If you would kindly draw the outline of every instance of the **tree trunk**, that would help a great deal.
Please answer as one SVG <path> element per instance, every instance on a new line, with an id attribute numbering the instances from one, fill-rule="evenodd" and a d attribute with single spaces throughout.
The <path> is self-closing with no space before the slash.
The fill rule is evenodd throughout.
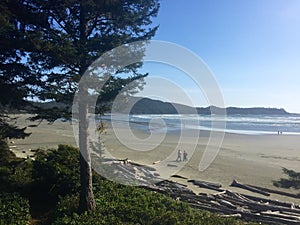
<path id="1" fill-rule="evenodd" d="M 96 206 L 93 192 L 92 179 L 91 157 L 90 152 L 88 137 L 88 128 L 89 124 L 88 111 L 88 105 L 86 100 L 87 94 L 87 88 L 83 86 L 79 90 L 80 94 L 79 105 L 79 136 L 80 158 L 80 176 L 81 188 L 80 195 L 79 210 L 82 212 L 86 211 L 95 210 Z"/>
<path id="2" fill-rule="evenodd" d="M 79 209 L 81 212 L 95 210 L 96 206 L 93 192 L 92 179 L 91 157 L 90 152 L 90 148 L 88 138 L 88 129 L 89 125 L 88 110 L 89 106 L 88 101 L 88 87 L 84 83 L 79 85 L 79 101 L 78 105 L 79 109 L 79 137 L 80 159 L 80 179 L 81 185 L 80 196 Z M 85 53 L 86 37 L 86 11 L 84 3 L 86 1 L 82 0 L 80 2 L 80 21 L 79 25 L 80 39 L 80 53 Z M 80 74 L 83 75 L 87 67 L 86 62 L 85 56 L 81 56 L 80 61 Z"/>

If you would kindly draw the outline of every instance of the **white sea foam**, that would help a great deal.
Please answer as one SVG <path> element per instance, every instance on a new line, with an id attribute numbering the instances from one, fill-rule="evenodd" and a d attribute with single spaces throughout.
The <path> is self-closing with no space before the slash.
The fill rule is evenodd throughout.
<path id="1" fill-rule="evenodd" d="M 167 130 L 172 131 L 183 129 L 211 130 L 211 122 L 226 122 L 226 128 L 225 132 L 243 134 L 255 135 L 276 134 L 281 131 L 285 134 L 300 135 L 300 117 L 294 116 L 277 116 L 255 115 L 231 115 L 224 118 L 216 116 L 188 114 L 184 115 L 170 114 L 156 114 L 152 115 L 146 114 L 144 115 L 123 115 L 113 116 L 113 119 L 122 122 L 130 122 L 133 129 L 139 129 L 156 131 L 165 130 L 158 127 L 160 125 L 152 122 L 153 127 L 149 127 L 149 123 L 158 119 L 164 119 Z M 106 115 L 105 119 L 111 119 L 112 117 Z M 223 131 L 215 128 L 214 131 Z"/>

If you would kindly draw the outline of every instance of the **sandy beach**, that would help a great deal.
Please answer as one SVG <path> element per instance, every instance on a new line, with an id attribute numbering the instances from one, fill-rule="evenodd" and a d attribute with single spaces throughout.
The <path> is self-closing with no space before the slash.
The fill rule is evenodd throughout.
<path id="1" fill-rule="evenodd" d="M 188 163 L 176 162 L 173 156 L 177 151 L 180 141 L 190 142 L 189 132 L 182 138 L 181 134 L 173 133 L 167 134 L 161 142 L 162 134 L 158 133 L 152 135 L 152 141 L 158 140 L 159 145 L 152 150 L 146 151 L 139 151 L 133 150 L 117 139 L 113 129 L 108 125 L 106 134 L 102 134 L 106 150 L 116 158 L 125 159 L 125 158 L 145 164 L 151 165 L 155 162 L 160 161 L 165 161 L 169 164 L 177 166 L 183 164 L 182 168 L 177 174 L 184 176 L 190 179 L 196 179 L 220 183 L 224 187 L 242 193 L 253 194 L 253 193 L 240 189 L 229 187 L 234 178 L 243 183 L 269 188 L 276 189 L 271 182 L 286 176 L 281 172 L 283 167 L 295 170 L 300 172 L 300 138 L 296 135 L 243 135 L 226 133 L 222 145 L 218 154 L 214 161 L 205 171 L 201 172 L 198 170 L 198 166 L 208 141 L 208 132 L 200 132 L 200 136 L 193 155 L 189 155 Z M 58 143 L 76 145 L 72 125 L 68 122 L 57 121 L 51 125 L 46 122 L 42 122 L 38 127 L 28 127 L 27 131 L 33 133 L 30 137 L 23 140 L 12 140 L 9 147 L 20 157 L 25 157 L 28 155 L 33 154 L 32 150 L 39 148 L 47 149 L 57 147 Z M 283 201 L 291 201 L 299 204 L 300 200 L 275 195 L 271 195 L 271 198 Z M 146 139 L 150 135 L 141 131 L 135 131 L 135 135 L 147 144 Z M 37 124 L 26 120 L 26 116 L 22 115 L 17 123 L 25 126 Z M 185 183 L 196 192 L 209 192 L 208 190 L 200 189 L 187 183 L 186 181 L 179 179 L 174 180 Z M 297 190 L 278 189 L 286 192 L 297 193 Z M 165 159 L 173 153 L 172 157 L 167 160 Z"/>

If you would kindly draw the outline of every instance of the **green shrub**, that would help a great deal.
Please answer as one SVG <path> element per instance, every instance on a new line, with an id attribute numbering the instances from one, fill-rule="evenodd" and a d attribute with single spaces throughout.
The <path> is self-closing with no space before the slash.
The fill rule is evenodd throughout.
<path id="1" fill-rule="evenodd" d="M 0 190 L 8 192 L 20 192 L 24 193 L 26 189 L 28 189 L 32 182 L 32 176 L 31 178 L 32 168 L 32 161 L 29 159 L 25 159 L 17 158 L 9 149 L 5 141 L 0 141 L 0 178 Z"/>
<path id="2" fill-rule="evenodd" d="M 65 145 L 60 145 L 57 150 L 42 151 L 38 151 L 35 156 L 35 161 L 27 160 L 9 160 L 6 165 L 0 166 L 0 188 L 3 180 L 6 188 L 24 193 L 24 188 L 30 186 L 28 194 L 31 204 L 31 210 L 39 215 L 47 213 L 57 205 L 48 219 L 55 225 L 68 224 L 85 225 L 96 224 L 94 225 L 113 224 L 143 224 L 147 225 L 162 224 L 166 225 L 187 224 L 243 224 L 242 222 L 231 219 L 222 218 L 217 215 L 193 209 L 186 204 L 172 199 L 161 194 L 136 187 L 120 185 L 110 181 L 102 179 L 100 175 L 94 174 L 94 191 L 97 207 L 96 211 L 78 214 L 77 211 L 79 201 L 78 196 L 80 184 L 79 161 L 79 153 L 77 148 Z M 30 218 L 28 201 L 18 195 L 5 193 L 0 195 L 0 225 L 5 224 L 28 224 Z"/>
<path id="3" fill-rule="evenodd" d="M 15 225 L 25 225 L 29 224 L 30 215 L 29 210 L 29 203 L 27 199 L 21 197 L 17 194 L 13 193 L 0 193 L 0 224 L 3 225 L 10 225 L 14 224 Z"/>
<path id="4" fill-rule="evenodd" d="M 32 160 L 30 159 L 26 159 L 26 160 L 19 162 L 13 166 L 12 165 L 13 171 L 14 172 L 10 175 L 9 180 L 10 184 L 15 187 L 16 191 L 21 191 L 29 188 L 31 185 L 33 181 L 32 176 Z"/>
<path id="5" fill-rule="evenodd" d="M 226 218 L 222 218 L 215 214 L 192 209 L 187 204 L 177 201 L 158 193 L 135 187 L 119 185 L 109 181 L 102 181 L 96 186 L 95 195 L 97 207 L 96 211 L 85 213 L 80 215 L 76 211 L 78 204 L 78 196 L 74 195 L 66 197 L 61 199 L 53 216 L 53 224 L 77 224 L 84 225 L 93 224 L 97 225 L 108 224 L 143 224 L 148 225 L 161 224 L 165 225 L 188 224 L 194 225 L 195 224 L 226 224 L 231 225 L 243 224 L 242 222 Z"/>
<path id="6" fill-rule="evenodd" d="M 5 166 L 1 166 L 0 169 L 0 188 L 2 191 L 11 192 L 18 192 L 23 194 L 27 193 L 30 188 L 31 183 L 32 185 L 32 180 L 31 173 L 32 167 L 31 162 L 27 161 L 22 161 L 24 162 L 19 162 L 14 166 L 7 165 Z"/>
<path id="7" fill-rule="evenodd" d="M 11 151 L 10 152 L 9 147 L 6 141 L 0 139 L 0 165 L 5 165 L 9 162 L 13 160 L 16 160 L 17 158 L 15 154 Z"/>
<path id="8" fill-rule="evenodd" d="M 58 198 L 58 196 L 63 196 L 74 193 L 78 192 L 80 183 L 79 162 L 79 152 L 77 148 L 71 146 L 65 145 L 59 145 L 58 150 L 38 151 L 35 156 L 35 160 L 33 163 L 33 171 L 32 175 L 35 183 L 35 189 L 44 194 L 54 198 Z"/>

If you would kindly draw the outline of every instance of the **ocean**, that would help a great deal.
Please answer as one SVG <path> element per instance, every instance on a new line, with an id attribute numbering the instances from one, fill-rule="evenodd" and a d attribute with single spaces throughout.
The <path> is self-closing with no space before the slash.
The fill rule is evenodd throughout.
<path id="1" fill-rule="evenodd" d="M 279 134 L 277 133 L 300 135 L 300 116 L 288 115 L 284 116 L 254 115 L 228 115 L 225 119 L 217 116 L 204 115 L 186 114 L 182 115 L 172 114 L 134 115 L 123 115 L 119 114 L 117 115 L 111 115 L 102 117 L 105 120 L 114 120 L 115 123 L 124 123 L 129 122 L 130 127 L 134 129 L 154 132 L 158 133 L 172 132 L 180 131 L 182 129 L 189 129 L 212 130 L 212 120 L 213 122 L 224 124 L 225 132 L 241 134 L 257 135 L 270 134 Z M 217 130 L 219 129 L 213 128 L 213 129 Z"/>

